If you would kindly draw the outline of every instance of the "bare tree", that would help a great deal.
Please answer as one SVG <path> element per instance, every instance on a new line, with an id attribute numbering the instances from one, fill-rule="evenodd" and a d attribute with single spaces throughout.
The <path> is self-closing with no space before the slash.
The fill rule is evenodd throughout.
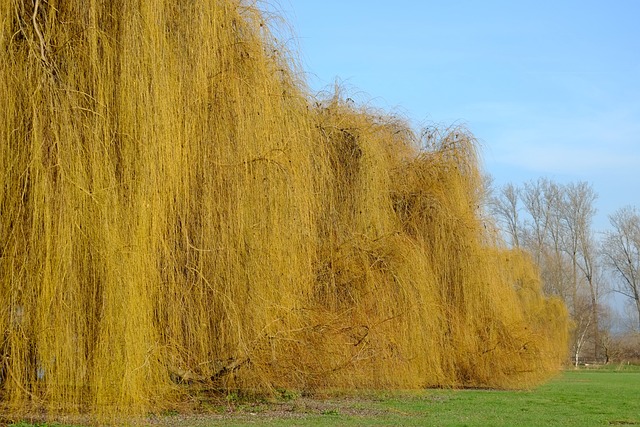
<path id="1" fill-rule="evenodd" d="M 598 336 L 599 328 L 598 309 L 600 301 L 600 294 L 598 284 L 596 280 L 597 256 L 596 244 L 591 226 L 596 211 L 594 206 L 597 196 L 591 185 L 586 182 L 569 183 L 563 187 L 562 196 L 559 213 L 562 226 L 562 247 L 569 258 L 571 263 L 571 296 L 573 300 L 574 312 L 578 312 L 577 305 L 585 305 L 590 309 L 586 312 L 590 320 L 586 323 L 592 332 L 592 339 L 595 344 L 599 341 Z M 580 304 L 577 299 L 584 294 L 588 294 L 588 304 Z M 598 346 L 594 345 L 594 358 L 598 360 Z"/>
<path id="2" fill-rule="evenodd" d="M 615 290 L 632 301 L 637 309 L 638 321 L 638 327 L 640 331 L 640 215 L 636 208 L 628 206 L 618 210 L 608 217 L 613 230 L 606 233 L 602 250 L 606 265 L 619 279 Z"/>
<path id="3" fill-rule="evenodd" d="M 522 199 L 526 210 L 530 217 L 530 221 L 526 221 L 526 225 L 525 244 L 527 248 L 533 255 L 538 264 L 541 265 L 548 233 L 550 216 L 550 207 L 547 202 L 548 199 L 545 194 L 549 181 L 542 178 L 537 181 L 533 181 L 525 184 L 522 194 Z"/>
<path id="4" fill-rule="evenodd" d="M 522 242 L 524 248 L 530 252 L 540 269 L 545 291 L 550 294 L 558 295 L 570 305 L 572 298 L 570 268 L 567 268 L 568 261 L 563 250 L 563 239 L 564 233 L 561 215 L 564 187 L 545 178 L 541 178 L 536 181 L 525 183 L 521 196 L 527 217 L 523 222 Z"/>
<path id="5" fill-rule="evenodd" d="M 519 214 L 520 209 L 519 205 L 520 189 L 511 183 L 508 183 L 500 188 L 499 193 L 495 196 L 490 198 L 490 209 L 495 218 L 502 226 L 509 238 L 511 246 L 515 248 L 520 248 L 519 236 L 521 232 Z"/>
<path id="6" fill-rule="evenodd" d="M 588 332 L 592 330 L 591 326 L 594 320 L 589 302 L 587 298 L 580 298 L 574 302 L 572 317 L 574 324 L 573 351 L 574 365 L 578 366 L 581 356 L 582 350 L 589 338 Z"/>

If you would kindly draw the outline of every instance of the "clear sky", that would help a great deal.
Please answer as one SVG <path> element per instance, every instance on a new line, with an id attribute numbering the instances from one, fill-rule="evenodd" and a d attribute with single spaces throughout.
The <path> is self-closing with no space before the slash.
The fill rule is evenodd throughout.
<path id="1" fill-rule="evenodd" d="M 596 228 L 603 229 L 608 225 L 607 215 L 627 204 L 640 206 L 640 0 L 545 0 L 531 1 L 455 0 L 441 1 L 279 0 L 275 5 L 291 27 L 295 37 L 288 45 L 298 52 L 309 86 L 315 91 L 331 88 L 336 81 L 341 82 L 352 98 L 409 118 L 417 126 L 434 123 L 466 125 L 480 141 L 484 170 L 494 176 L 497 186 L 510 181 L 517 185 L 544 176 L 559 182 L 589 181 L 598 194 Z"/>

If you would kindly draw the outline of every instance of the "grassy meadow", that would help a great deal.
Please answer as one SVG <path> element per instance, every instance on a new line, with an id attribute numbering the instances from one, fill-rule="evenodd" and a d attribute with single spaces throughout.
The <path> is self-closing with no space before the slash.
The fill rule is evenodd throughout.
<path id="1" fill-rule="evenodd" d="M 250 401 L 231 396 L 224 402 L 202 404 L 202 412 L 185 414 L 175 410 L 145 419 L 142 424 L 164 426 L 251 426 L 256 425 L 279 426 L 509 426 L 581 426 L 640 425 L 640 368 L 629 369 L 566 370 L 547 383 L 535 389 L 518 391 L 433 389 L 418 391 L 387 391 L 359 393 L 321 399 L 296 396 L 283 393 L 279 399 L 270 401 Z M 11 425 L 25 427 L 37 425 L 25 421 Z"/>
<path id="2" fill-rule="evenodd" d="M 246 426 L 258 424 L 277 426 L 360 426 L 364 425 L 381 426 L 536 426 L 587 426 L 610 425 L 640 425 L 640 370 L 633 371 L 567 370 L 549 382 L 533 390 L 508 391 L 492 390 L 427 390 L 419 392 L 387 392 L 364 399 L 338 399 L 318 413 L 304 414 L 305 408 L 301 406 L 300 418 L 289 416 L 265 417 L 256 421 L 245 413 L 242 420 L 231 420 L 223 424 L 231 426 Z"/>

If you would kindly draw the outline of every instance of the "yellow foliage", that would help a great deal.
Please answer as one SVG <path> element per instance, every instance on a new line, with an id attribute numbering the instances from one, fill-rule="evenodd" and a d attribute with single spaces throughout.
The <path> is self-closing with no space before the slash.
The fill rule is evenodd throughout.
<path id="1" fill-rule="evenodd" d="M 314 103 L 296 79 L 293 61 L 277 47 L 260 12 L 237 1 L 156 2 L 40 1 L 0 0 L 0 299 L 0 402 L 16 414 L 43 408 L 55 413 L 140 414 L 188 397 L 194 384 L 263 394 L 280 387 L 308 391 L 338 388 L 412 388 L 437 386 L 527 387 L 556 371 L 566 349 L 567 316 L 563 305 L 542 295 L 536 270 L 526 256 L 501 249 L 480 221 L 481 182 L 473 137 L 462 128 L 431 134 L 423 148 L 407 125 L 388 117 L 380 117 L 335 99 Z"/>

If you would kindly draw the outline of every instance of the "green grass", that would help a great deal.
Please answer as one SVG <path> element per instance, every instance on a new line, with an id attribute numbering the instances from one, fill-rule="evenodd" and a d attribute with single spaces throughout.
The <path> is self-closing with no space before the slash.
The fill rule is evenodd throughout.
<path id="1" fill-rule="evenodd" d="M 265 406 L 240 405 L 224 416 L 219 415 L 209 420 L 200 417 L 196 419 L 181 418 L 178 423 L 183 426 L 253 426 L 257 425 L 276 426 L 514 426 L 591 426 L 640 425 L 640 368 L 568 370 L 546 384 L 534 390 L 523 391 L 467 390 L 427 390 L 419 392 L 382 392 L 370 395 L 365 398 L 343 397 L 323 401 L 298 399 Z M 167 418 L 159 425 L 176 425 L 178 415 L 171 420 Z"/>

